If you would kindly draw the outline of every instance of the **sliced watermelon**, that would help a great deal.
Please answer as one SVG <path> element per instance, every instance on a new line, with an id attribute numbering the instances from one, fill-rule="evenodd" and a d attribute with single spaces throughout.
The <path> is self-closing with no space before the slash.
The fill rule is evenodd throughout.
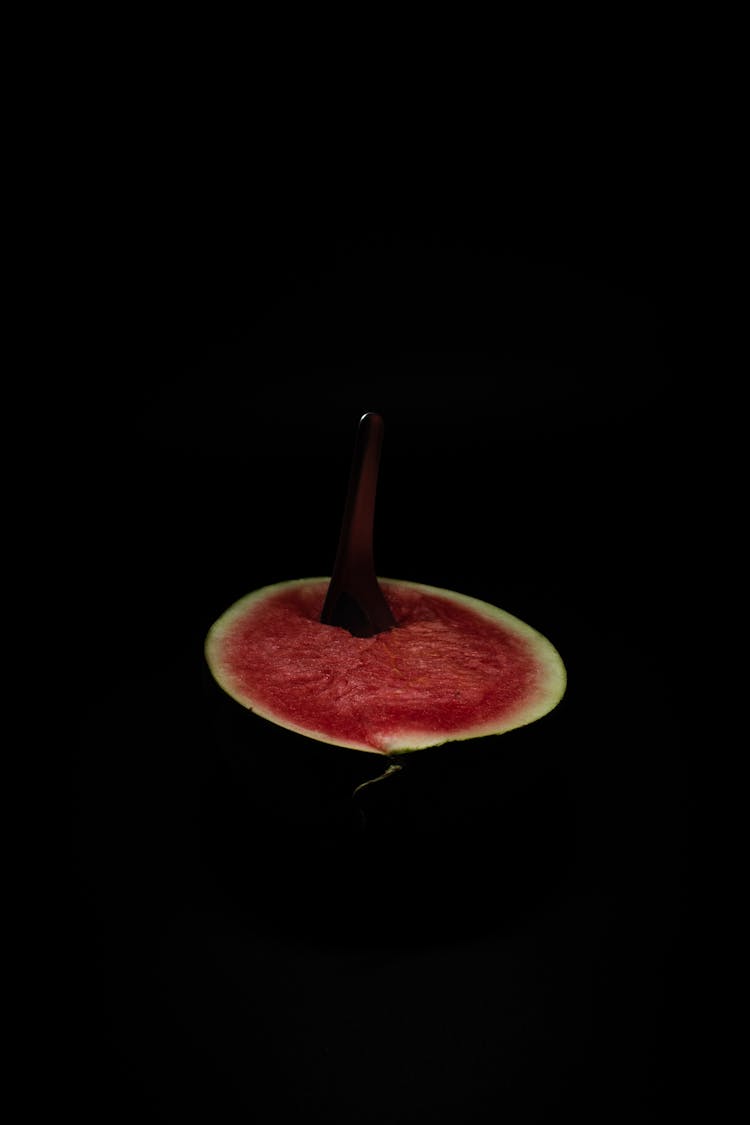
<path id="1" fill-rule="evenodd" d="M 397 621 L 397 628 L 363 639 L 345 630 L 319 622 L 329 578 L 310 578 L 283 582 L 251 592 L 231 606 L 212 626 L 206 639 L 205 656 L 214 679 L 233 699 L 264 718 L 306 737 L 366 752 L 392 756 L 452 741 L 503 733 L 535 721 L 553 709 L 564 695 L 566 680 L 564 664 L 554 646 L 535 629 L 501 609 L 465 595 L 413 582 L 378 579 Z"/>

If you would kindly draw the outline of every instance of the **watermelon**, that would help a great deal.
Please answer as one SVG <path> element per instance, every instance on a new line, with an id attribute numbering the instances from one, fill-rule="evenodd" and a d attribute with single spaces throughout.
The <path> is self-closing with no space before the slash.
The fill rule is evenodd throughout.
<path id="1" fill-rule="evenodd" d="M 206 662 L 217 684 L 238 703 L 270 721 L 308 738 L 363 752 L 389 756 L 399 755 L 452 741 L 501 734 L 536 721 L 555 708 L 566 690 L 566 673 L 562 659 L 550 641 L 526 623 L 502 609 L 467 595 L 415 582 L 383 578 L 377 579 L 396 620 L 396 627 L 364 638 L 319 620 L 330 578 L 306 578 L 277 583 L 251 592 L 229 607 L 210 628 L 205 643 Z"/>

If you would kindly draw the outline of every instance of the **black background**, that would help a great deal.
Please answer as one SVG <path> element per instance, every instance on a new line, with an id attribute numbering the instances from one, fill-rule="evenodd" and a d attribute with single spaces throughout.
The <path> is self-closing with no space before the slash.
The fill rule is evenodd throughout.
<path id="1" fill-rule="evenodd" d="M 688 962 L 696 910 L 688 850 L 692 798 L 679 611 L 694 469 L 685 432 L 690 393 L 682 372 L 692 251 L 668 185 L 609 165 L 574 185 L 559 163 L 557 184 L 470 173 L 449 191 L 437 168 L 417 184 L 363 165 L 323 188 L 307 164 L 212 194 L 121 190 L 101 207 L 80 314 L 89 327 L 79 372 L 64 384 L 65 540 L 77 596 L 69 628 L 75 681 L 72 905 L 74 944 L 70 1081 L 80 1110 L 98 1120 L 302 1120 L 414 1123 L 441 1121 L 655 1121 L 698 1096 Z M 211 622 L 238 596 L 268 582 L 331 572 L 356 423 L 363 410 L 379 410 L 386 421 L 375 534 L 378 572 L 461 590 L 514 611 L 550 637 L 568 665 L 569 691 L 556 712 L 531 728 L 476 747 L 450 746 L 415 756 L 401 774 L 351 801 L 353 786 L 378 772 L 377 759 L 295 739 L 262 723 L 240 728 L 204 672 L 201 643 Z"/>

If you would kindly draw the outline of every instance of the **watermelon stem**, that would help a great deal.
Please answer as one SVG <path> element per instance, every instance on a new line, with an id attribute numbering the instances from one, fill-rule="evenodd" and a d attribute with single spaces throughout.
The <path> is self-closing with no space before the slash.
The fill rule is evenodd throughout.
<path id="1" fill-rule="evenodd" d="M 378 782 L 399 771 L 403 768 L 400 764 L 395 763 L 391 763 L 383 773 L 356 786 L 351 796 L 354 797 L 365 788 Z"/>

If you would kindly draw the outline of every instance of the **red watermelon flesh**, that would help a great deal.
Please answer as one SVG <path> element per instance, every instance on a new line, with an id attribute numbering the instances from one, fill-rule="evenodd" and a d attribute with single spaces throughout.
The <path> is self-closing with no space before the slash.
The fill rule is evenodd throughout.
<path id="1" fill-rule="evenodd" d="M 556 706 L 565 691 L 565 670 L 559 654 L 544 636 L 507 612 L 468 596 L 415 583 L 385 579 L 379 581 L 397 622 L 397 628 L 364 639 L 319 621 L 329 579 L 315 578 L 284 582 L 252 592 L 229 608 L 212 627 L 206 640 L 206 657 L 214 678 L 231 697 L 261 716 L 308 737 L 366 752 L 396 754 L 456 740 L 502 733 L 537 720 Z"/>

